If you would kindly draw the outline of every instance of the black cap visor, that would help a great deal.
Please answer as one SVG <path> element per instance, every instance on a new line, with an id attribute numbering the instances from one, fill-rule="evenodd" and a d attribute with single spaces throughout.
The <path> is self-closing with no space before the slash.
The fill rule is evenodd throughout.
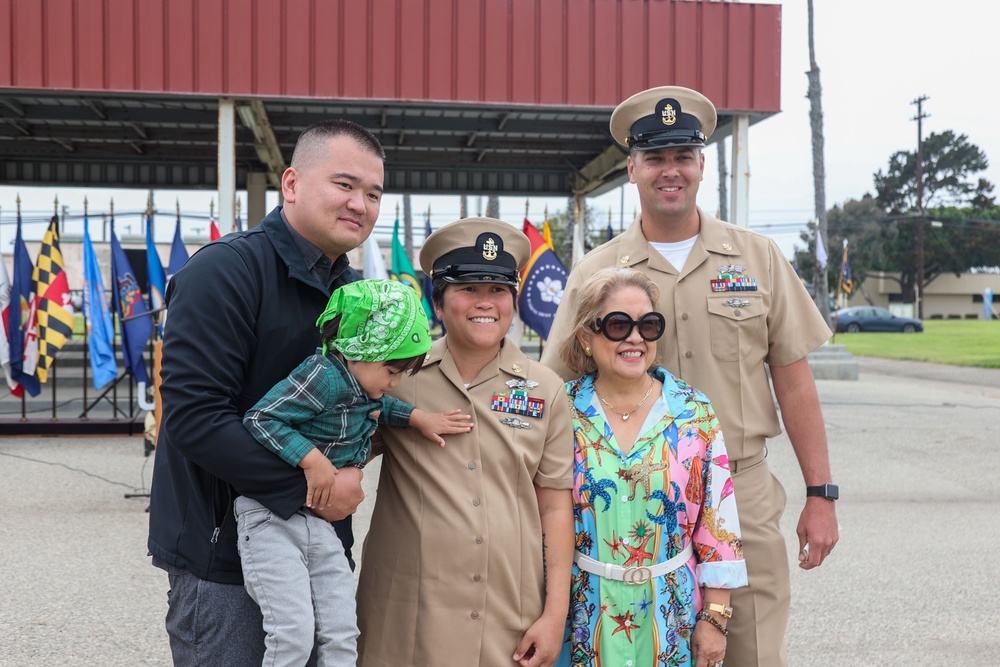
<path id="1" fill-rule="evenodd" d="M 433 272 L 433 278 L 440 278 L 446 282 L 454 284 L 465 284 L 488 283 L 507 285 L 517 287 L 518 276 L 516 271 L 510 271 L 495 265 L 459 264 L 451 264 L 439 268 L 435 268 Z"/>
<path id="2" fill-rule="evenodd" d="M 673 130 L 662 130 L 642 133 L 629 136 L 628 141 L 630 149 L 641 151 L 672 147 L 694 146 L 705 147 L 705 136 L 700 130 L 692 129 L 675 129 Z"/>

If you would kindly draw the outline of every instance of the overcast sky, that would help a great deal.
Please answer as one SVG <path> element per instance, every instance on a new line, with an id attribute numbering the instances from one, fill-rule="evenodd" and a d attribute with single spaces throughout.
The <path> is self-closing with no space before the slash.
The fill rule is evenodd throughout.
<path id="1" fill-rule="evenodd" d="M 888 0 L 814 0 L 816 52 L 823 90 L 827 208 L 873 191 L 873 173 L 885 167 L 892 152 L 916 149 L 917 133 L 913 100 L 926 94 L 924 135 L 950 129 L 967 135 L 992 161 L 984 176 L 995 184 L 1000 180 L 1000 95 L 996 81 L 996 31 L 1000 10 L 990 3 L 967 0 L 892 2 Z M 782 113 L 750 127 L 750 227 L 774 237 L 790 257 L 803 224 L 814 218 L 811 140 L 807 94 L 808 49 L 806 0 L 790 0 L 782 4 Z M 92 210 L 114 195 L 117 211 L 142 209 L 147 192 L 134 190 L 34 189 L 0 186 L 0 220 L 6 223 L 13 219 L 15 194 L 20 191 L 25 211 L 49 212 L 55 195 L 75 213 L 82 212 L 83 195 L 88 195 Z M 413 196 L 415 225 L 422 229 L 424 214 L 430 204 L 434 228 L 458 217 L 458 197 Z M 639 206 L 633 185 L 588 200 L 604 220 L 610 207 L 616 229 L 623 202 L 626 219 Z M 179 195 L 183 212 L 206 211 L 213 192 L 156 191 L 155 204 L 160 211 L 173 212 Z M 705 177 L 698 199 L 710 213 L 718 210 L 717 150 L 707 148 Z M 401 196 L 390 193 L 385 198 L 377 229 L 380 236 L 390 229 Z M 501 217 L 518 225 L 524 214 L 524 197 L 501 198 Z M 566 199 L 531 198 L 529 218 L 540 224 L 546 203 L 552 211 L 563 209 Z M 8 254 L 14 230 L 5 223 L 0 230 L 0 247 Z M 157 240 L 169 241 L 173 225 L 158 223 Z M 41 238 L 41 227 L 24 231 L 28 240 Z M 139 231 L 140 217 L 118 221 Z M 477 214 L 478 198 L 471 197 L 469 214 Z M 276 204 L 276 193 L 270 194 L 268 204 Z"/>

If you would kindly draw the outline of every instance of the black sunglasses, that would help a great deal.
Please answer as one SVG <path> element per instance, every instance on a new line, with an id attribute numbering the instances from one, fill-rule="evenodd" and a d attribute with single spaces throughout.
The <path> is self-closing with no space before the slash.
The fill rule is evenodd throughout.
<path id="1" fill-rule="evenodd" d="M 633 328 L 637 327 L 641 338 L 650 342 L 658 340 L 663 334 L 665 330 L 665 318 L 659 312 L 648 312 L 637 320 L 633 320 L 628 314 L 616 310 L 602 318 L 598 317 L 590 326 L 592 331 L 602 334 L 608 339 L 615 342 L 623 341 L 630 336 Z"/>

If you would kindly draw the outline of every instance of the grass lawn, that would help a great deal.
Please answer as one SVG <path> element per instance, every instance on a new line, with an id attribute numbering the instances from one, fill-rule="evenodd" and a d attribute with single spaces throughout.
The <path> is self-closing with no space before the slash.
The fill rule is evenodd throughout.
<path id="1" fill-rule="evenodd" d="M 962 366 L 1000 368 L 1000 321 L 972 320 L 926 320 L 924 324 L 925 332 L 912 334 L 894 333 L 838 333 L 835 337 L 835 342 L 846 346 L 847 350 L 856 355 L 929 362 Z"/>

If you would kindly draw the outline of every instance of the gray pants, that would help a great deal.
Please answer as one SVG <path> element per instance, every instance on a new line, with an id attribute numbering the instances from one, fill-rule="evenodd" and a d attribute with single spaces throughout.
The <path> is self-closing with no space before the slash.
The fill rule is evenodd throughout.
<path id="1" fill-rule="evenodd" d="M 263 615 L 263 628 L 266 634 L 263 666 L 268 667 L 300 667 L 308 661 L 315 639 L 318 664 L 322 667 L 352 667 L 356 664 L 358 631 L 354 593 L 354 580 L 341 542 L 331 524 L 303 508 L 285 521 L 254 500 L 241 496 L 235 500 L 240 555 L 246 588 Z"/>

